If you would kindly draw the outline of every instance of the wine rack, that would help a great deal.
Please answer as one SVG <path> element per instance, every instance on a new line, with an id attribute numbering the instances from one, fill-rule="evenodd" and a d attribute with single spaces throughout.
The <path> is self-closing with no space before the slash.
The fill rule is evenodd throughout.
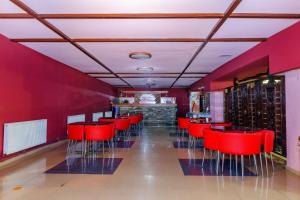
<path id="1" fill-rule="evenodd" d="M 249 129 L 265 129 L 274 130 L 275 136 L 274 151 L 281 156 L 286 156 L 286 136 L 285 113 L 285 96 L 284 77 L 278 76 L 271 77 L 263 77 L 242 83 L 236 84 L 234 87 L 225 89 L 224 94 L 224 112 L 225 120 L 233 123 L 234 125 L 243 127 Z"/>

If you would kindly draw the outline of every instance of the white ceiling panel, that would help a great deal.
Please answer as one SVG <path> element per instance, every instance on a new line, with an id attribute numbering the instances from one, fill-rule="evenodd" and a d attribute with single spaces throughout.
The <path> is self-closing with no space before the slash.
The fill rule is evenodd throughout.
<path id="1" fill-rule="evenodd" d="M 124 77 L 146 77 L 144 76 L 151 77 L 175 77 L 175 78 L 180 74 L 157 74 L 145 73 L 143 74 L 119 74 L 119 76 Z"/>
<path id="2" fill-rule="evenodd" d="M 256 38 L 263 37 L 269 37 L 278 32 L 299 21 L 298 19 L 228 19 L 220 29 L 215 35 L 214 37 L 217 38 L 237 38 L 258 37 Z"/>
<path id="3" fill-rule="evenodd" d="M 136 20 L 128 19 L 49 19 L 50 22 L 70 37 L 75 38 L 84 38 L 88 37 L 97 38 L 160 38 L 187 37 L 205 38 L 216 23 L 218 19 L 134 19 Z"/>
<path id="4" fill-rule="evenodd" d="M 298 0 L 243 0 L 234 12 L 239 13 L 286 13 L 300 13 L 300 1 Z"/>
<path id="5" fill-rule="evenodd" d="M 24 11 L 14 4 L 8 0 L 0 0 L 0 13 L 24 13 Z"/>
<path id="6" fill-rule="evenodd" d="M 132 85 L 135 86 L 146 86 L 146 83 L 151 83 L 149 82 L 156 84 L 152 87 L 170 87 L 171 85 L 175 80 L 175 78 L 143 78 L 126 78 L 124 79 Z"/>
<path id="7" fill-rule="evenodd" d="M 118 78 L 99 78 L 97 79 L 105 82 L 111 85 L 115 85 L 120 86 L 118 85 L 122 86 L 121 85 L 127 86 L 127 84 L 120 79 Z"/>
<path id="8" fill-rule="evenodd" d="M 187 71 L 190 72 L 211 72 L 223 64 L 234 58 L 259 43 L 255 42 L 209 42 L 207 45 L 197 57 L 188 69 Z"/>
<path id="9" fill-rule="evenodd" d="M 2 34 L 9 38 L 35 38 L 33 37 L 55 38 L 59 37 L 58 35 L 36 20 L 34 19 L 0 19 L 0 34 Z"/>
<path id="10" fill-rule="evenodd" d="M 215 12 L 224 12 L 231 2 L 231 0 L 167 0 L 123 0 L 119 1 L 109 0 L 50 0 L 46 1 L 38 0 L 23 0 L 23 2 L 30 6 L 37 12 L 42 13 L 147 13 L 154 12 L 158 13 L 173 12 Z"/>
<path id="11" fill-rule="evenodd" d="M 189 86 L 193 84 L 195 82 L 201 79 L 199 78 L 180 78 L 175 84 L 174 86 L 177 87 Z"/>
<path id="12" fill-rule="evenodd" d="M 79 70 L 83 72 L 107 72 L 105 69 L 100 66 L 95 62 L 88 57 L 70 44 L 68 43 L 22 43 L 22 44 L 43 54 L 72 67 Z"/>
<path id="13" fill-rule="evenodd" d="M 153 72 L 181 72 L 184 68 L 193 54 L 196 50 L 200 43 L 80 43 L 82 46 L 111 68 L 111 69 L 117 73 L 123 72 L 134 73 L 139 72 L 135 69 L 138 67 L 152 67 L 154 68 Z M 146 52 L 152 53 L 152 58 L 145 60 L 137 60 L 129 58 L 129 52 Z"/>

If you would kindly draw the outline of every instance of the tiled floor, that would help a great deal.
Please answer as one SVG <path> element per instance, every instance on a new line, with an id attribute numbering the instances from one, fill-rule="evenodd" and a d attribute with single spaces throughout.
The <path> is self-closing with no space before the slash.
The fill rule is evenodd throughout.
<path id="1" fill-rule="evenodd" d="M 173 141 L 177 141 L 177 137 L 169 137 L 170 128 L 154 127 L 156 128 L 144 128 L 143 133 L 139 136 L 130 138 L 135 141 L 131 148 L 116 148 L 114 152 L 106 151 L 104 155 L 100 152 L 94 158 L 94 162 L 98 163 L 105 158 L 105 164 L 112 158 L 122 158 L 122 160 L 112 175 L 102 174 L 50 174 L 44 172 L 67 160 L 66 159 L 65 145 L 58 148 L 53 151 L 45 153 L 14 166 L 0 171 L 0 199 L 41 200 L 56 199 L 60 200 L 94 199 L 143 200 L 178 199 L 182 200 L 189 199 L 206 199 L 210 200 L 219 199 L 261 199 L 280 200 L 284 199 L 293 200 L 300 200 L 300 178 L 288 172 L 282 166 L 277 165 L 274 173 L 264 174 L 264 176 L 246 176 L 243 180 L 237 176 L 185 176 L 178 159 L 188 159 L 187 162 L 192 163 L 196 159 L 195 164 L 199 166 L 199 161 L 202 155 L 201 151 L 197 148 L 195 153 L 192 148 L 173 148 Z M 70 155 L 67 159 L 73 159 L 78 161 L 79 155 Z M 90 158 L 89 162 L 93 162 Z"/>

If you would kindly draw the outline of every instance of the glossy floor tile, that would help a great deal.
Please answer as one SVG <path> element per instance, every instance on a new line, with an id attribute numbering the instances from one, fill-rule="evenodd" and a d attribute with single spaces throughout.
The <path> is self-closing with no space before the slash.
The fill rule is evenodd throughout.
<path id="1" fill-rule="evenodd" d="M 286 171 L 282 165 L 276 165 L 274 173 L 264 174 L 264 176 L 247 176 L 242 179 L 238 176 L 185 176 L 178 159 L 201 159 L 203 154 L 202 150 L 198 149 L 194 152 L 193 148 L 181 148 L 177 149 L 173 147 L 173 141 L 177 141 L 177 137 L 170 137 L 168 133 L 175 131 L 168 127 L 145 127 L 141 134 L 129 139 L 135 141 L 131 148 L 117 148 L 113 151 L 97 152 L 94 158 L 122 158 L 121 162 L 113 174 L 114 175 L 98 174 L 50 174 L 44 172 L 50 169 L 69 158 L 80 158 L 80 154 L 66 155 L 66 146 L 62 146 L 54 150 L 39 155 L 11 167 L 0 170 L 0 199 L 7 200 L 80 200 L 84 199 L 95 200 L 169 200 L 181 200 L 198 199 L 219 200 L 223 199 L 238 200 L 244 199 L 277 200 L 300 200 L 300 178 Z"/>

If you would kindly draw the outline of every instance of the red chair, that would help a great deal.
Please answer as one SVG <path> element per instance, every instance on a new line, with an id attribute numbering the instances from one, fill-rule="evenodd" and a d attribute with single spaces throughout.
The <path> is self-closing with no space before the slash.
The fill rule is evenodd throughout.
<path id="1" fill-rule="evenodd" d="M 203 168 L 205 159 L 206 155 L 206 149 L 210 150 L 211 151 L 211 155 L 213 154 L 212 152 L 215 151 L 217 152 L 219 148 L 219 137 L 221 133 L 218 131 L 210 129 L 211 128 L 207 128 L 203 130 L 203 136 L 204 144 L 203 142 L 204 148 L 204 152 L 202 162 L 202 166 Z"/>
<path id="2" fill-rule="evenodd" d="M 138 115 L 131 115 L 133 116 L 128 116 L 129 121 L 130 119 L 130 124 L 133 129 L 136 130 L 138 127 L 138 125 L 140 118 Z"/>
<path id="3" fill-rule="evenodd" d="M 94 142 L 98 143 L 99 141 L 102 142 L 102 149 L 104 154 L 104 142 L 112 139 L 114 135 L 114 124 L 109 124 L 105 125 L 86 125 L 85 128 L 86 140 L 88 144 L 91 143 L 92 149 L 94 154 Z"/>
<path id="4" fill-rule="evenodd" d="M 80 141 L 81 141 L 82 149 L 82 155 L 84 152 L 84 126 L 82 125 L 73 125 L 69 124 L 71 125 L 67 125 L 68 135 L 68 141 L 67 152 L 69 153 L 71 150 L 72 145 L 76 149 L 77 142 Z"/>
<path id="5" fill-rule="evenodd" d="M 262 130 L 261 132 L 260 130 L 261 136 L 261 144 L 263 145 L 263 149 L 265 160 L 267 172 L 268 174 L 268 165 L 267 156 L 269 153 L 273 170 L 274 172 L 274 164 L 272 154 L 274 147 L 275 134 L 274 131 L 268 130 Z"/>
<path id="6" fill-rule="evenodd" d="M 193 142 L 194 148 L 195 149 L 197 139 L 203 138 L 203 131 L 205 128 L 209 128 L 210 126 L 210 124 L 205 124 L 193 123 L 189 123 L 188 132 L 190 137 L 191 136 L 193 138 Z M 190 140 L 189 141 L 190 143 Z"/>
<path id="7" fill-rule="evenodd" d="M 228 133 L 220 134 L 219 137 L 219 146 L 218 157 L 217 168 L 217 172 L 218 174 L 219 160 L 219 153 L 223 153 L 222 166 L 222 170 L 223 172 L 224 164 L 224 155 L 226 154 L 235 155 L 236 157 L 236 170 L 237 168 L 237 156 L 239 155 L 241 156 L 242 172 L 242 178 L 244 175 L 244 156 L 247 155 L 253 155 L 256 171 L 258 172 L 257 168 L 256 155 L 260 155 L 261 135 L 260 133 L 253 133 L 249 134 L 243 133 L 237 133 L 231 132 L 233 133 Z"/>
<path id="8" fill-rule="evenodd" d="M 190 123 L 190 118 L 183 118 L 179 117 L 178 119 L 178 123 L 179 133 L 183 136 L 185 132 L 186 131 L 188 130 Z"/>

